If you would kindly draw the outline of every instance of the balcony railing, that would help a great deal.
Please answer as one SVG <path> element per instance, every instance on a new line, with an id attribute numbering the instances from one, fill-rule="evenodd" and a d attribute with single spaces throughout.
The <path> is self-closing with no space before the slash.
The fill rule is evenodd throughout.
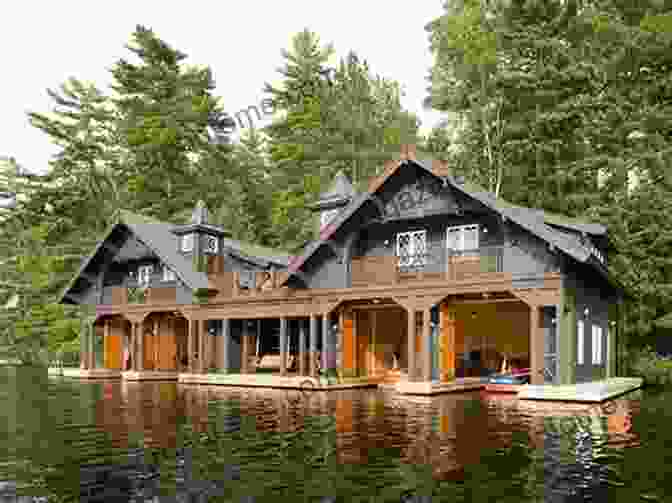
<path id="1" fill-rule="evenodd" d="M 424 254 L 401 258 L 394 256 L 382 256 L 356 257 L 352 259 L 352 286 L 363 286 L 377 284 L 392 284 L 420 280 L 430 281 L 450 280 L 485 279 L 495 273 L 500 273 L 504 271 L 503 260 L 503 246 L 487 246 L 464 252 L 457 252 L 436 245 Z"/>

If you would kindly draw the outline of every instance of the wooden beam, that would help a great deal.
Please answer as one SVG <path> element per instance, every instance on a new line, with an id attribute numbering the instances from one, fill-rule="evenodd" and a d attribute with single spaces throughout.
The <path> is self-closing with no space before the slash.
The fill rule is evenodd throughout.
<path id="1" fill-rule="evenodd" d="M 407 354 L 408 379 L 410 383 L 416 380 L 416 362 L 415 339 L 415 308 L 407 308 Z"/>
<path id="2" fill-rule="evenodd" d="M 423 345 L 422 349 L 423 359 L 423 381 L 427 382 L 431 382 L 432 378 L 432 358 L 431 349 L 432 345 L 431 334 L 431 311 L 429 308 L 425 308 L 422 313 L 423 319 L 422 317 L 423 324 L 422 337 Z"/>
<path id="3" fill-rule="evenodd" d="M 317 355 L 317 333 L 318 323 L 317 316 L 311 312 L 309 320 L 309 330 L 310 362 L 309 369 L 310 367 L 310 375 L 313 377 L 317 377 L 317 363 L 316 359 Z"/>
<path id="4" fill-rule="evenodd" d="M 541 320 L 538 306 L 530 306 L 530 366 L 531 373 L 530 380 L 530 384 L 535 385 L 539 385 L 544 384 L 544 368 L 545 364 L 544 357 L 544 339 L 543 341 L 544 332 L 540 322 Z"/>
<path id="5" fill-rule="evenodd" d="M 224 372 L 228 373 L 230 370 L 230 354 L 231 324 L 231 320 L 225 317 L 222 321 L 223 326 L 222 327 L 223 344 L 222 359 L 221 365 Z"/>
<path id="6" fill-rule="evenodd" d="M 280 375 L 284 377 L 287 375 L 287 341 L 287 326 L 288 322 L 287 317 L 281 317 L 280 320 Z"/>

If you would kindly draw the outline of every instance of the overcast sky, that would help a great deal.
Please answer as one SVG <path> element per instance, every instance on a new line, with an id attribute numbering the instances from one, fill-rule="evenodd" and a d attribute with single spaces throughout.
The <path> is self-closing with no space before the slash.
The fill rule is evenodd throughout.
<path id="1" fill-rule="evenodd" d="M 117 59 L 131 55 L 124 47 L 137 23 L 153 29 L 162 39 L 188 55 L 187 63 L 208 65 L 212 68 L 217 85 L 216 94 L 222 97 L 225 110 L 231 114 L 261 101 L 263 83 L 276 81 L 280 76 L 275 70 L 282 65 L 281 49 L 288 48 L 292 35 L 306 27 L 318 33 L 323 43 L 334 43 L 337 59 L 352 49 L 361 57 L 367 59 L 373 72 L 397 80 L 405 91 L 404 106 L 420 116 L 424 132 L 439 120 L 441 114 L 422 110 L 431 58 L 425 24 L 442 13 L 443 0 L 427 0 L 399 3 L 380 0 L 342 0 L 338 2 L 307 0 L 287 0 L 283 2 L 248 0 L 237 2 L 192 0 L 188 2 L 146 0 L 103 2 L 72 0 L 61 2 L 22 0 L 3 10 L 0 40 L 4 58 L 0 84 L 2 111 L 0 118 L 0 155 L 12 156 L 29 171 L 45 172 L 49 158 L 58 150 L 43 133 L 29 125 L 26 111 L 48 112 L 53 107 L 45 89 L 55 89 L 70 76 L 90 81 L 105 91 L 111 80 L 108 70 Z"/>

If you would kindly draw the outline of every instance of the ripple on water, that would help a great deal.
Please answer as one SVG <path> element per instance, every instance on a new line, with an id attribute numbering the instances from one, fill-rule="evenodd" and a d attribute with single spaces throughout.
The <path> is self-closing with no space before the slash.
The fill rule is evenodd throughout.
<path id="1" fill-rule="evenodd" d="M 652 439 L 670 445 L 664 412 L 672 413 L 672 401 L 649 395 L 619 399 L 604 407 L 519 402 L 515 397 L 494 397 L 477 393 L 451 394 L 428 398 L 402 397 L 388 391 L 367 390 L 306 393 L 179 385 L 172 383 L 93 383 L 37 378 L 18 372 L 3 375 L 0 387 L 2 402 L 0 433 L 0 479 L 5 489 L 63 496 L 65 501 L 76 501 L 81 491 L 92 495 L 113 484 L 131 493 L 168 495 L 194 493 L 218 495 L 223 489 L 237 501 L 246 496 L 320 499 L 335 494 L 352 501 L 357 496 L 380 494 L 385 501 L 402 501 L 402 495 L 434 493 L 436 499 L 450 501 L 587 501 L 622 495 L 664 495 L 668 484 L 664 465 L 644 467 L 645 448 L 662 452 Z M 641 481 L 658 476 L 658 489 Z M 646 424 L 648 429 L 644 438 L 635 425 Z"/>

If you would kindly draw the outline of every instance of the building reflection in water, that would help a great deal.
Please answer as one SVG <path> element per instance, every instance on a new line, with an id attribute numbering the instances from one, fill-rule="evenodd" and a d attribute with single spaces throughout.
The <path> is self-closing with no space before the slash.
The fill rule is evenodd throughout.
<path id="1" fill-rule="evenodd" d="M 383 391 L 348 391 L 303 393 L 296 391 L 211 387 L 206 386 L 124 382 L 104 385 L 104 398 L 97 403 L 96 416 L 99 426 L 106 431 L 116 447 L 128 449 L 134 444 L 128 441 L 141 431 L 142 447 L 177 449 L 178 484 L 180 490 L 221 491 L 213 482 L 194 481 L 190 474 L 190 449 L 178 445 L 178 430 L 186 421 L 195 433 L 233 433 L 241 430 L 241 421 L 254 421 L 257 431 L 292 433 L 308 429 L 308 423 L 319 418 L 332 420 L 333 430 L 323 435 L 326 449 L 332 449 L 339 464 L 366 464 L 373 449 L 399 449 L 402 465 L 428 467 L 436 480 L 459 480 L 464 478 L 465 468 L 480 462 L 481 454 L 487 450 L 511 447 L 515 431 L 527 433 L 531 448 L 541 453 L 545 463 L 558 465 L 549 469 L 548 492 L 558 492 L 556 476 L 563 466 L 572 470 L 606 446 L 616 448 L 631 446 L 637 441 L 631 429 L 631 400 L 619 399 L 602 406 L 574 405 L 518 401 L 515 397 L 478 394 L 450 394 L 428 398 L 402 396 Z M 225 480 L 236 480 L 241 472 L 239 466 L 228 466 Z M 152 470 L 151 463 L 136 460 L 129 465 L 140 466 L 149 475 Z M 402 501 L 425 501 L 408 496 Z"/>

